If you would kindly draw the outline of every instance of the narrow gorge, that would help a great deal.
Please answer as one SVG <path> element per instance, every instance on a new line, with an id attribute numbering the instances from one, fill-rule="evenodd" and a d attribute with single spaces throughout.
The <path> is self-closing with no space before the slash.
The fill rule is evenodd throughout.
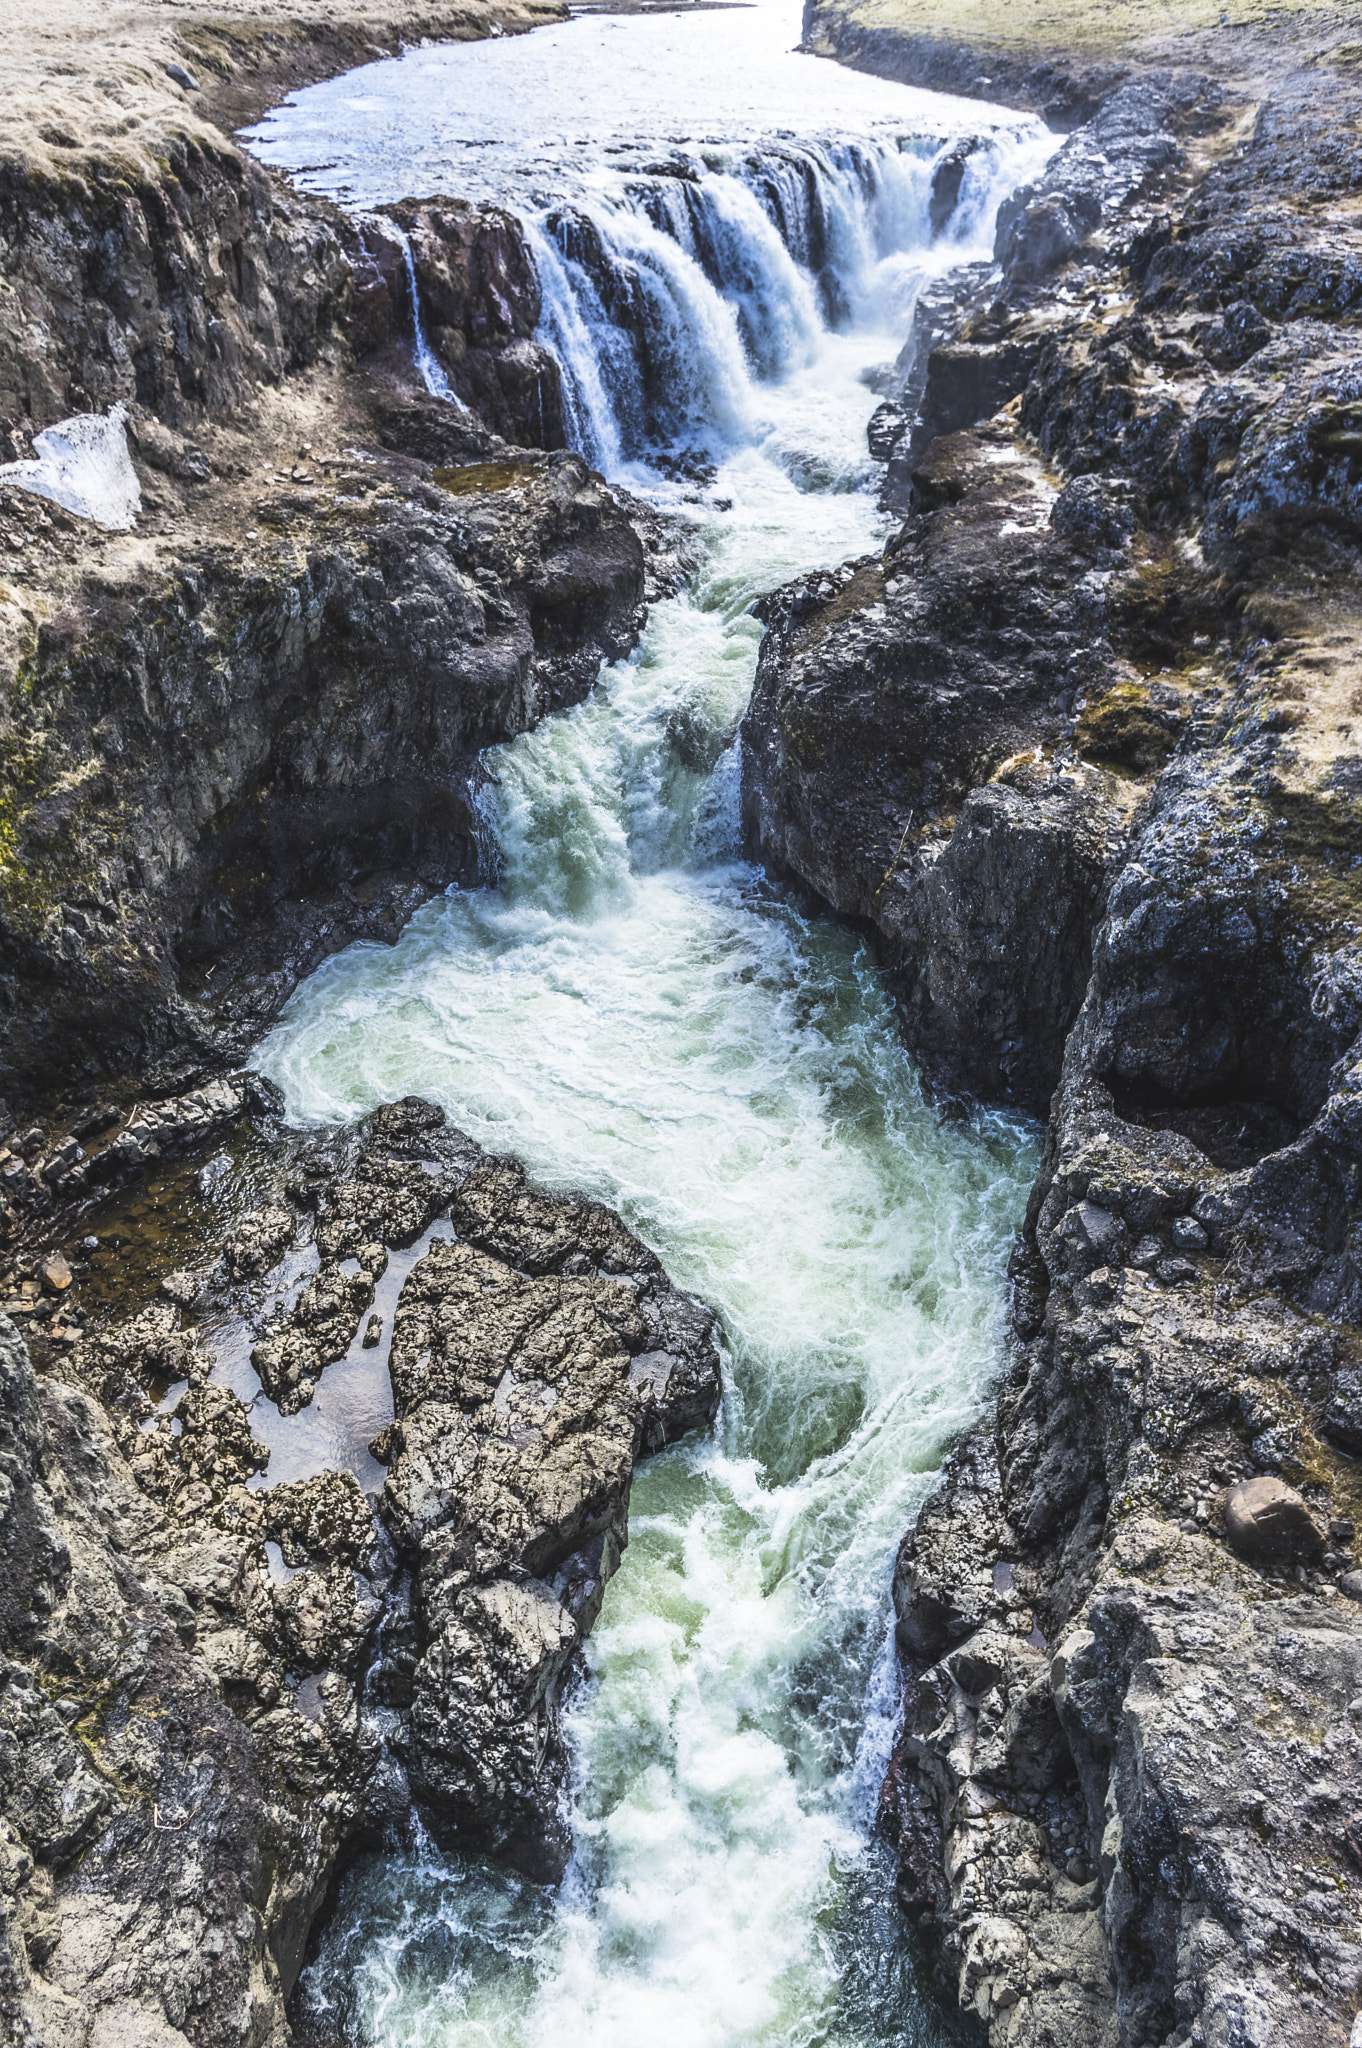
<path id="1" fill-rule="evenodd" d="M 0 163 L 0 1516 L 0 1998 L 9 2040 L 68 2048 L 813 2044 L 1101 2048 L 1355 2048 L 1362 2035 L 1362 1579 L 1359 1516 L 1357 726 L 1356 47 L 1340 10 L 935 9 L 925 0 L 627 8 L 269 4 L 85 19 L 70 0 L 2 33 L 13 71 Z"/>

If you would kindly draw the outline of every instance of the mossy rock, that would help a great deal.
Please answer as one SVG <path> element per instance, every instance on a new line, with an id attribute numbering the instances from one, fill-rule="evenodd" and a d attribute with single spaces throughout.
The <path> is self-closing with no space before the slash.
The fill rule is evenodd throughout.
<path id="1" fill-rule="evenodd" d="M 1153 705 L 1148 689 L 1138 684 L 1122 683 L 1089 704 L 1078 717 L 1077 740 L 1080 752 L 1091 761 L 1151 773 L 1161 767 L 1175 748 L 1182 720 L 1174 711 Z"/>
<path id="2" fill-rule="evenodd" d="M 502 461 L 488 463 L 436 468 L 433 473 L 433 483 L 450 494 L 457 496 L 499 492 L 518 486 L 529 486 L 541 476 L 544 466 L 542 461 Z"/>

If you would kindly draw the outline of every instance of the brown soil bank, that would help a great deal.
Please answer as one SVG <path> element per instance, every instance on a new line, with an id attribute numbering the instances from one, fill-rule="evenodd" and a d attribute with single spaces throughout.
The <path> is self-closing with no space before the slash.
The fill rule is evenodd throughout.
<path id="1" fill-rule="evenodd" d="M 1002 209 L 995 255 L 953 298 L 925 296 L 871 434 L 904 522 L 882 557 L 776 594 L 744 740 L 746 809 L 755 845 L 879 933 L 908 1036 L 938 1086 L 1049 1114 L 1048 1152 L 1016 1254 L 1008 1360 L 994 1409 L 956 1452 L 900 1557 L 896 1588 L 907 1709 L 883 1804 L 901 1855 L 901 1892 L 945 1983 L 997 2047 L 1349 2043 L 1362 1992 L 1362 1575 L 1355 1571 L 1362 1434 L 1362 899 L 1362 513 L 1356 341 L 1362 302 L 1362 116 L 1353 25 L 1337 10 L 988 8 L 826 1 L 808 14 L 809 45 L 878 72 L 1039 107 L 1069 136 L 1044 177 Z"/>

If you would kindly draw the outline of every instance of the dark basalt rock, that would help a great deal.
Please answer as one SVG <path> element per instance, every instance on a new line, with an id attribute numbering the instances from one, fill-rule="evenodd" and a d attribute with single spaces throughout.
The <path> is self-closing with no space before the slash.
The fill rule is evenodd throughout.
<path id="1" fill-rule="evenodd" d="M 95 1268 L 75 1258 L 69 1346 L 50 1321 L 28 1317 L 29 1345 L 0 1312 L 0 1507 L 7 1572 L 0 1600 L 0 1844 L 9 2010 L 41 2040 L 73 2022 L 96 2032 L 215 2014 L 213 2039 L 239 2047 L 286 2032 L 284 2009 L 332 1875 L 345 1855 L 409 1822 L 413 1795 L 432 1831 L 549 1878 L 566 1858 L 558 1703 L 625 1543 L 632 1467 L 647 1450 L 713 1418 L 720 1390 L 713 1315 L 671 1287 L 656 1258 L 602 1205 L 537 1191 L 514 1161 L 488 1158 L 428 1102 L 384 1104 L 357 1131 L 290 1134 L 259 1120 L 238 1156 L 263 1198 L 249 1221 L 218 1220 L 210 1183 L 197 1208 L 198 1251 L 190 1270 L 164 1271 L 182 1241 L 160 1244 L 140 1278 L 153 1298 L 100 1315 Z M 270 1459 L 236 1393 L 217 1381 L 193 1312 L 261 1329 L 271 1297 L 294 1290 L 310 1255 L 359 1297 L 369 1282 L 342 1269 L 342 1247 L 358 1239 L 370 1271 L 435 1229 L 400 1290 L 388 1358 L 397 1415 L 375 1446 L 390 1467 L 385 1487 L 367 1498 L 351 1471 L 324 1471 L 275 1487 L 246 1484 Z M 312 1283 L 298 1293 L 282 1327 L 311 1346 L 314 1375 L 358 1343 L 359 1308 Z M 183 1166 L 148 1160 L 149 1184 L 94 1218 L 111 1243 L 156 1199 L 158 1174 L 175 1173 L 180 1217 L 211 1132 Z M 185 1897 L 194 1898 L 196 1940 L 182 1939 Z M 176 1383 L 185 1389 L 171 1411 L 154 1405 Z"/>
<path id="2" fill-rule="evenodd" d="M 540 287 L 520 223 L 510 214 L 443 197 L 403 202 L 382 208 L 360 232 L 375 253 L 397 324 L 410 332 L 411 312 L 404 259 L 399 247 L 380 243 L 378 221 L 383 215 L 395 222 L 409 242 L 425 331 L 455 393 L 487 426 L 507 440 L 529 447 L 556 449 L 565 446 L 560 369 L 551 352 L 533 339 L 540 315 Z"/>
<path id="3" fill-rule="evenodd" d="M 391 935 L 432 885 L 477 872 L 470 780 L 478 751 L 587 693 L 603 660 L 628 648 L 640 622 L 644 552 L 621 507 L 575 455 L 561 454 L 436 472 L 397 457 L 374 459 L 365 473 L 370 496 L 296 514 L 294 544 L 269 555 L 240 541 L 122 593 L 115 609 L 89 588 L 66 614 L 62 636 L 42 639 L 27 663 L 28 689 L 10 709 L 10 744 L 28 764 L 16 795 L 12 847 L 0 888 L 5 1042 L 0 1088 L 9 1096 L 89 1062 L 108 1074 L 178 1044 L 213 1060 L 253 1042 L 293 985 L 329 947 L 367 933 Z M 40 795 L 56 784 L 71 791 L 58 826 Z M 227 1003 L 203 979 L 211 965 Z"/>
<path id="4" fill-rule="evenodd" d="M 1278 1566 L 1317 1559 L 1323 1550 L 1320 1534 L 1302 1497 L 1280 1480 L 1261 1476 L 1240 1482 L 1229 1491 L 1224 1508 L 1225 1536 L 1236 1553 L 1252 1562 Z"/>
<path id="5" fill-rule="evenodd" d="M 885 495 L 895 507 L 909 501 L 913 469 L 934 439 L 980 423 L 1029 386 L 1060 316 L 1044 288 L 1053 277 L 1084 257 L 1095 237 L 1129 216 L 1132 208 L 1156 202 L 1183 163 L 1185 135 L 1217 127 L 1226 116 L 1220 88 L 1205 80 L 1158 73 L 1130 79 L 1106 97 L 1056 154 L 1039 179 L 1005 198 L 998 212 L 993 267 L 976 266 L 957 280 L 940 280 L 924 294 L 897 366 L 895 386 L 872 424 L 872 451 L 888 464 Z M 949 181 L 958 151 L 942 160 L 941 175 Z"/>
<path id="6" fill-rule="evenodd" d="M 330 330 L 348 320 L 352 272 L 345 253 L 351 239 L 339 210 L 289 195 L 224 139 L 219 147 L 179 137 L 167 143 L 165 177 L 132 190 L 124 177 L 57 180 L 36 177 L 21 157 L 7 159 L 0 173 L 0 432 L 27 431 L 80 410 L 105 410 L 115 399 L 136 400 L 175 429 L 248 402 L 259 379 L 275 380 L 316 360 Z"/>
<path id="7" fill-rule="evenodd" d="M 1106 553 L 1058 540 L 1047 522 L 1052 489 L 1002 429 L 976 441 L 940 440 L 914 480 L 921 512 L 905 526 L 882 564 L 864 567 L 838 594 L 822 598 L 816 578 L 764 605 L 769 627 L 744 728 L 744 815 L 763 858 L 794 871 L 840 911 L 873 921 L 913 1040 L 941 1089 L 971 1089 L 1043 1109 L 1088 976 L 1091 920 L 1111 860 L 1123 842 L 1127 812 L 1122 787 L 1093 765 L 1044 759 L 1064 734 L 1078 693 L 1137 687 L 1111 646 L 1112 580 Z"/>

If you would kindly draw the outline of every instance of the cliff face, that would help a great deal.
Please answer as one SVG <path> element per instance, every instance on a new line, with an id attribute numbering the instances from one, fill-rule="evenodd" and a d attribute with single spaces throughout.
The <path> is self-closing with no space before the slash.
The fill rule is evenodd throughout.
<path id="1" fill-rule="evenodd" d="M 275 381 L 310 362 L 346 309 L 350 280 L 341 221 L 288 198 L 226 141 L 176 139 L 153 174 L 108 152 L 66 171 L 12 159 L 0 171 L 0 430 L 11 437 L 78 411 L 105 410 L 116 399 L 136 399 L 174 426 L 244 403 L 262 379 Z"/>
<path id="2" fill-rule="evenodd" d="M 270 1085 L 231 1069 L 321 957 L 357 937 L 392 939 L 426 894 L 476 873 L 475 757 L 585 694 L 676 571 L 658 528 L 563 449 L 556 366 L 533 341 L 539 289 L 517 223 L 498 211 L 430 198 L 359 234 L 334 208 L 294 196 L 239 153 L 211 119 L 244 120 L 287 86 L 426 33 L 487 33 L 489 10 L 322 9 L 178 16 L 171 46 L 157 13 L 121 12 L 114 43 L 52 2 L 32 38 L 5 30 L 14 65 L 0 191 L 0 455 L 27 458 L 31 435 L 74 412 L 124 403 L 135 522 L 111 531 L 0 479 L 0 1118 L 0 1510 L 7 1581 L 0 1602 L 0 2007 L 8 2040 L 285 2048 L 288 1999 L 338 1861 L 410 1824 L 414 1802 L 432 1832 L 551 1879 L 567 1856 L 558 1702 L 623 1549 L 634 1460 L 713 1416 L 720 1391 L 714 1319 L 598 1204 L 545 1196 L 418 1101 L 387 1105 L 355 1131 L 286 1132 Z M 335 1369 L 359 1373 L 384 1426 L 342 1458 L 313 1421 L 318 1385 Z M 404 234 L 410 241 L 424 327 L 466 409 L 430 397 L 415 374 Z M 213 1366 L 236 1343 L 266 1390 L 251 1409 Z M 498 29 L 554 12 L 498 7 Z"/>
<path id="3" fill-rule="evenodd" d="M 623 651 L 637 627 L 643 588 L 643 548 L 620 507 L 574 456 L 522 457 L 442 468 L 380 450 L 311 467 L 240 516 L 262 520 L 257 539 L 207 533 L 196 548 L 178 528 L 173 563 L 139 560 L 134 542 L 93 574 L 78 557 L 65 575 L 62 611 L 41 625 L 13 670 L 7 748 L 12 778 L 0 915 L 5 944 L 6 1082 L 22 1087 L 84 1067 L 97 1086 L 177 1044 L 201 1058 L 241 1052 L 315 956 L 322 923 L 349 934 L 382 928 L 423 881 L 427 888 L 476 871 L 469 780 L 477 750 L 586 695 L 604 657 Z M 209 967 L 233 983 L 222 1001 L 202 978 Z M 13 497 L 9 519 L 43 520 Z"/>
<path id="4" fill-rule="evenodd" d="M 1356 890 L 1358 550 L 1351 420 L 1352 192 L 1362 104 L 1288 41 L 1274 79 L 1150 73 L 1140 60 L 1000 223 L 994 274 L 970 279 L 954 322 L 926 306 L 877 431 L 905 522 L 882 559 L 778 595 L 745 736 L 746 810 L 756 845 L 879 931 L 909 1038 L 938 1086 L 1049 1113 L 1047 1153 L 1014 1260 L 1010 1352 L 995 1408 L 959 1447 L 900 1557 L 896 1588 L 907 1706 L 883 1806 L 901 1855 L 901 1892 L 951 1990 L 997 2043 L 1347 2042 L 1357 2001 L 1362 1759 L 1354 1710 L 1362 1661 L 1353 1455 L 1362 1436 L 1356 1207 L 1362 1174 Z M 837 44 L 839 15 L 827 9 L 813 31 Z"/>

